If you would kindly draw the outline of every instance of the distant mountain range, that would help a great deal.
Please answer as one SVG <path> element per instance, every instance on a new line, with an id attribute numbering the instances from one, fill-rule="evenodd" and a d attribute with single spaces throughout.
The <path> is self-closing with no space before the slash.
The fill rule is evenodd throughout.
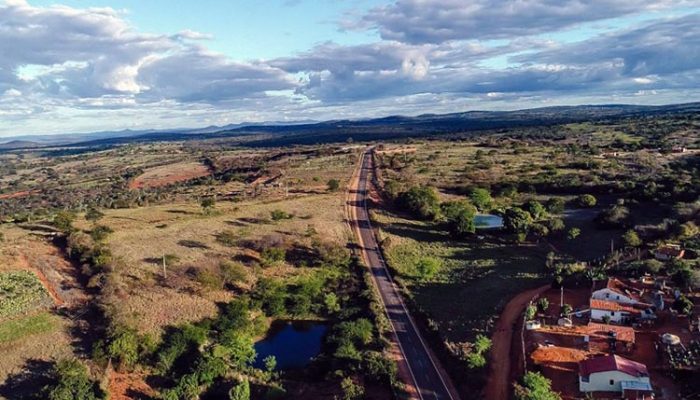
<path id="1" fill-rule="evenodd" d="M 91 133 L 5 137 L 6 142 L 0 142 L 0 150 L 7 150 L 71 145 L 81 147 L 105 146 L 136 142 L 173 141 L 238 136 L 265 133 L 269 138 L 246 143 L 253 146 L 262 146 L 332 142 L 352 138 L 356 140 L 388 139 L 400 137 L 490 129 L 499 129 L 524 126 L 548 125 L 645 115 L 700 113 L 700 102 L 655 106 L 625 105 L 592 105 L 547 107 L 512 111 L 473 111 L 445 114 L 426 114 L 412 117 L 396 115 L 379 118 L 351 120 L 245 123 L 199 128 L 106 131 Z"/>

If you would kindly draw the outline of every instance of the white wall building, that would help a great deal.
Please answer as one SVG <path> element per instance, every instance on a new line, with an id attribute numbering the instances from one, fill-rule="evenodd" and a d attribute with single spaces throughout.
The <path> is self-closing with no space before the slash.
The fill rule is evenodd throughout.
<path id="1" fill-rule="evenodd" d="M 652 394 L 652 388 L 647 367 L 640 363 L 632 361 L 616 355 L 608 355 L 585 360 L 579 363 L 579 390 L 582 392 L 617 392 L 634 391 L 635 395 L 647 393 Z"/>

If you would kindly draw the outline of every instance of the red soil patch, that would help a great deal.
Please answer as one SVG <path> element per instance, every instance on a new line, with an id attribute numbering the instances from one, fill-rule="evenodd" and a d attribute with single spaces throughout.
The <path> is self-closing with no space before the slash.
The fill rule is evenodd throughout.
<path id="1" fill-rule="evenodd" d="M 196 163 L 180 163 L 154 168 L 145 172 L 130 182 L 129 189 L 155 188 L 169 185 L 175 183 L 182 182 L 210 175 L 210 170 L 204 165 Z"/>
<path id="2" fill-rule="evenodd" d="M 0 194 L 0 200 L 12 199 L 25 197 L 30 195 L 36 193 L 36 191 L 20 191 L 22 192 L 17 192 L 9 194 Z"/>
<path id="3" fill-rule="evenodd" d="M 45 288 L 54 302 L 55 305 L 60 307 L 64 302 L 59 295 L 53 283 L 49 281 L 45 274 L 41 271 L 31 266 L 25 254 L 23 252 L 18 259 L 17 267 L 24 270 L 34 273 Z"/>
<path id="4" fill-rule="evenodd" d="M 145 376 L 137 373 L 121 373 L 114 371 L 110 373 L 109 394 L 110 400 L 134 400 L 146 397 L 147 398 L 154 398 L 158 393 L 145 382 Z"/>

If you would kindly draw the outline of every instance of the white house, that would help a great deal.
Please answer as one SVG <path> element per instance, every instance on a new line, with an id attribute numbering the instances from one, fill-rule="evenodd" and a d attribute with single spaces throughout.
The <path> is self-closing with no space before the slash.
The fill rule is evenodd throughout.
<path id="1" fill-rule="evenodd" d="M 652 388 L 647 367 L 643 364 L 626 359 L 617 355 L 610 355 L 597 357 L 579 362 L 579 390 L 582 392 L 621 392 L 624 398 L 637 398 L 650 399 L 653 394 Z"/>
<path id="2" fill-rule="evenodd" d="M 625 287 L 623 283 L 617 279 L 611 278 L 610 279 L 595 282 L 592 290 L 591 299 L 610 301 L 625 304 L 635 304 L 639 303 L 637 296 Z"/>
<path id="3" fill-rule="evenodd" d="M 642 313 L 641 310 L 635 308 L 630 305 L 627 305 L 611 301 L 592 299 L 590 301 L 591 319 L 597 321 L 605 321 L 605 317 L 609 317 L 610 322 L 621 324 L 630 323 L 635 319 L 640 318 Z"/>

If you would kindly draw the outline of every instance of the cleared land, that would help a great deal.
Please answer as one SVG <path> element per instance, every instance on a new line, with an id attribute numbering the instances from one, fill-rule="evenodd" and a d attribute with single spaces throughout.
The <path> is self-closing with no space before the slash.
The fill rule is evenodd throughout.
<path id="1" fill-rule="evenodd" d="M 206 166 L 196 162 L 186 162 L 167 165 L 150 169 L 137 177 L 129 184 L 129 189 L 156 188 L 166 186 L 175 183 L 184 182 L 189 180 L 206 176 L 210 174 L 210 170 Z"/>

